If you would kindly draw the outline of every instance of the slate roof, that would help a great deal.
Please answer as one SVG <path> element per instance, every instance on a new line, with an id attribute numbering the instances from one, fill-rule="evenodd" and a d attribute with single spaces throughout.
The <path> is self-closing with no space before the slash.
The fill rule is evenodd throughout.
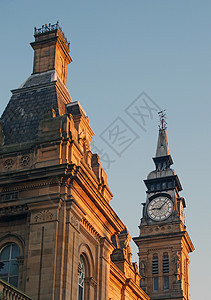
<path id="1" fill-rule="evenodd" d="M 75 101 L 66 105 L 66 112 L 73 115 L 73 116 L 82 115 L 86 118 L 87 116 L 84 110 L 79 102 L 80 101 Z"/>
<path id="2" fill-rule="evenodd" d="M 13 94 L 6 108 L 1 117 L 0 121 L 3 127 L 3 132 L 5 136 L 4 144 L 7 145 L 25 142 L 35 140 L 37 137 L 39 123 L 46 111 L 53 108 L 58 116 L 65 113 L 65 104 L 71 102 L 71 98 L 68 93 L 66 88 L 62 82 L 55 75 L 55 70 L 37 75 L 30 76 L 20 88 L 12 91 Z M 61 91 L 63 88 L 63 94 Z M 65 92 L 67 96 L 64 96 Z"/>
<path id="3" fill-rule="evenodd" d="M 50 83 L 54 77 L 55 72 L 53 71 L 49 71 L 51 72 L 47 72 L 40 74 L 34 74 L 27 79 L 19 88 L 23 88 L 30 87 L 38 85 Z"/>

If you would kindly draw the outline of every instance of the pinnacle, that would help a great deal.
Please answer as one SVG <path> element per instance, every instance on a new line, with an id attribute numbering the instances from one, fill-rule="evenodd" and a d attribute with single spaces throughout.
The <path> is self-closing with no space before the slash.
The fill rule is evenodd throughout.
<path id="1" fill-rule="evenodd" d="M 167 133 L 166 129 L 159 129 L 159 133 L 156 152 L 156 157 L 160 157 L 169 155 L 169 150 L 167 137 Z"/>

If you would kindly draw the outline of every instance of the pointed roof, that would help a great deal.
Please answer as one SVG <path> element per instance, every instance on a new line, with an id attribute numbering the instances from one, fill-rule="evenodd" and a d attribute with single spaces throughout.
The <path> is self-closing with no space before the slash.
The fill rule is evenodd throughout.
<path id="1" fill-rule="evenodd" d="M 156 154 L 153 160 L 156 166 L 156 170 L 158 168 L 158 164 L 161 163 L 163 164 L 165 161 L 166 167 L 171 167 L 169 166 L 173 164 L 173 161 L 169 152 L 168 142 L 167 135 L 167 131 L 165 126 L 165 128 L 161 127 L 163 128 L 159 128 L 158 140 L 157 143 Z"/>
<path id="2" fill-rule="evenodd" d="M 154 158 L 153 157 L 154 164 L 155 162 L 156 169 L 148 174 L 147 179 L 148 180 L 144 180 L 144 182 L 147 187 L 148 191 L 146 192 L 151 192 L 153 187 L 153 192 L 159 192 L 163 190 L 171 189 L 176 187 L 180 192 L 182 189 L 182 187 L 178 177 L 175 173 L 173 169 L 169 168 L 173 163 L 173 161 L 169 151 L 168 143 L 166 126 L 162 125 L 159 129 L 158 139 L 157 143 L 156 154 Z"/>
<path id="3" fill-rule="evenodd" d="M 157 141 L 156 157 L 160 157 L 169 155 L 169 149 L 168 145 L 167 134 L 166 129 L 159 129 L 158 142 Z"/>

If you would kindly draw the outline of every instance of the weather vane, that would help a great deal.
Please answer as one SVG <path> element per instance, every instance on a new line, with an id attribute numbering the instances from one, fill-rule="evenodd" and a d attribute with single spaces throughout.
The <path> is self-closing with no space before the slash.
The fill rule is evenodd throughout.
<path id="1" fill-rule="evenodd" d="M 159 118 L 159 128 L 160 130 L 164 130 L 168 127 L 167 126 L 166 118 L 167 120 L 166 113 L 165 114 L 166 110 L 161 110 L 163 111 L 158 112 Z"/>

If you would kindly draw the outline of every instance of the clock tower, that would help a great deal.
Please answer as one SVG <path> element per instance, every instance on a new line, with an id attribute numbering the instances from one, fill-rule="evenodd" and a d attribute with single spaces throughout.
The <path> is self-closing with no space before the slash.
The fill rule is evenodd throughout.
<path id="1" fill-rule="evenodd" d="M 141 286 L 146 292 L 152 300 L 160 300 L 162 299 L 171 300 L 175 299 L 180 300 L 190 300 L 189 285 L 189 253 L 193 251 L 194 247 L 188 234 L 185 224 L 184 209 L 186 206 L 184 198 L 179 195 L 182 188 L 179 178 L 171 167 L 173 161 L 169 152 L 166 128 L 165 113 L 160 111 L 160 123 L 156 154 L 153 159 L 155 166 L 155 170 L 150 172 L 146 180 L 144 180 L 147 190 L 146 202 L 142 203 L 143 207 L 143 214 L 140 225 L 140 236 L 133 239 L 139 248 L 139 267 L 142 278 L 141 282 Z"/>

